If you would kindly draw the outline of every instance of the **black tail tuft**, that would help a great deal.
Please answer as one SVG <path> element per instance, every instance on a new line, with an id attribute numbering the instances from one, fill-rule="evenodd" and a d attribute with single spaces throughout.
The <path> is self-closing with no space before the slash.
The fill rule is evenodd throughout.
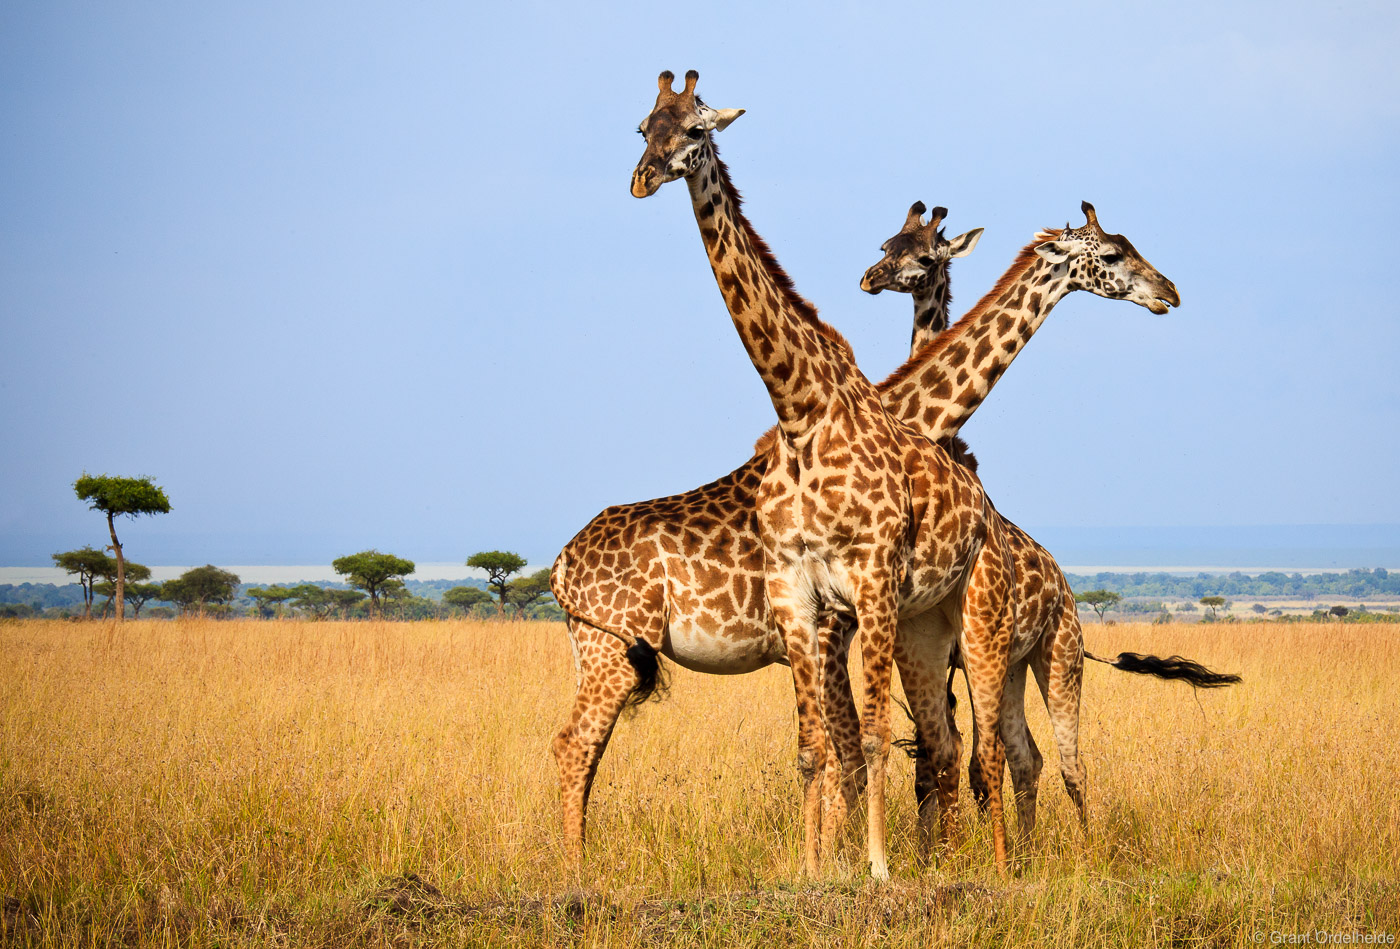
<path id="1" fill-rule="evenodd" d="M 1216 673 L 1196 662 L 1180 656 L 1160 657 L 1129 652 L 1120 653 L 1116 660 L 1109 661 L 1085 652 L 1086 657 L 1108 664 L 1122 671 L 1138 674 L 1149 675 L 1168 680 L 1183 680 L 1197 688 L 1219 688 L 1242 682 L 1240 675 Z"/>
<path id="2" fill-rule="evenodd" d="M 669 690 L 669 676 L 661 664 L 656 650 L 643 640 L 637 639 L 628 648 L 625 655 L 637 674 L 639 680 L 624 704 L 624 710 L 637 707 L 654 697 L 661 698 Z"/>
<path id="3" fill-rule="evenodd" d="M 891 744 L 902 751 L 910 758 L 916 760 L 924 759 L 929 756 L 928 750 L 924 747 L 918 724 L 907 704 L 896 698 L 895 701 L 904 712 L 913 726 L 914 730 L 912 737 L 894 740 Z"/>

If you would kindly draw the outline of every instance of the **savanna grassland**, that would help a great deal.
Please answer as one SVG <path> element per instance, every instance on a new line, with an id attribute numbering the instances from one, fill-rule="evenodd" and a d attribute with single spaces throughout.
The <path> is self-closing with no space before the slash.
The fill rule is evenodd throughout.
<path id="1" fill-rule="evenodd" d="M 1018 875 L 1003 882 L 990 866 L 990 833 L 967 807 L 959 850 L 934 869 L 916 863 L 911 762 L 897 755 L 891 789 L 892 882 L 876 886 L 863 876 L 854 829 L 838 872 L 820 885 L 802 881 L 791 684 L 783 667 L 731 679 L 675 671 L 670 696 L 620 725 L 594 785 L 588 865 L 577 878 L 564 869 L 557 840 L 556 775 L 548 744 L 573 699 L 573 667 L 562 625 L 542 623 L 335 623 L 182 621 L 112 625 L 36 621 L 0 623 L 0 945 L 754 945 L 1272 945 L 1291 932 L 1400 934 L 1400 793 L 1397 788 L 1400 640 L 1394 627 L 1245 624 L 1087 627 L 1091 650 L 1181 653 L 1246 678 L 1242 686 L 1210 693 L 1089 664 L 1080 742 L 1090 776 L 1091 839 L 1085 844 L 1060 782 L 1043 706 L 1032 696 L 1031 724 L 1047 762 L 1040 784 L 1041 821 Z M 964 700 L 958 722 L 971 734 Z"/>

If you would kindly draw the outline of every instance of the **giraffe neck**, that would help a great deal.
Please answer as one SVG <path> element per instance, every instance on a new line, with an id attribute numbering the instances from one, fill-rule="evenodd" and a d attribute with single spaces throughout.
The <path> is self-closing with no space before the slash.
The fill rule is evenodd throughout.
<path id="1" fill-rule="evenodd" d="M 917 350 L 905 364 L 881 384 L 882 398 L 892 417 L 902 419 L 935 442 L 956 434 L 986 397 L 1012 361 L 1047 318 L 1052 308 L 1070 291 L 1069 266 L 1052 264 L 1035 254 L 1034 247 L 1051 235 L 1042 234 L 1024 249 L 990 292 L 963 318 Z"/>
<path id="2" fill-rule="evenodd" d="M 924 345 L 930 342 L 947 328 L 949 323 L 949 309 L 951 301 L 950 287 L 945 270 L 942 279 L 935 281 L 931 287 L 921 289 L 913 293 L 914 307 L 913 331 L 911 341 L 910 358 L 914 357 Z"/>
<path id="3" fill-rule="evenodd" d="M 796 437 L 810 429 L 844 388 L 864 382 L 847 342 L 817 316 L 816 309 L 793 289 L 791 281 L 741 211 L 741 199 L 711 141 L 698 168 L 687 177 L 693 208 L 710 264 L 733 321 L 748 354 L 769 393 L 785 436 Z"/>

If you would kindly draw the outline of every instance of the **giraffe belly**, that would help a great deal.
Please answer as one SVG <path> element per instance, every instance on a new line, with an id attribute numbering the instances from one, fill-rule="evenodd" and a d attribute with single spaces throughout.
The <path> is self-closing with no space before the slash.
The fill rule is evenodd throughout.
<path id="1" fill-rule="evenodd" d="M 734 628 L 718 629 L 694 618 L 673 616 L 668 627 L 663 653 L 675 663 L 693 671 L 711 674 L 741 674 L 757 670 L 773 663 L 786 661 L 786 654 L 780 637 L 770 630 L 753 628 L 748 624 L 729 624 Z"/>

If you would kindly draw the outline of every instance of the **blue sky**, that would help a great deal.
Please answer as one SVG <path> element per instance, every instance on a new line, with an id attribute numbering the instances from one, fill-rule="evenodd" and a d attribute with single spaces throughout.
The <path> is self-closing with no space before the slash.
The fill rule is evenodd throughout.
<path id="1" fill-rule="evenodd" d="M 1391 221 L 1397 220 L 1400 8 L 1384 3 L 1281 3 L 853 5 L 457 4 L 18 4 L 0 6 L 0 408 L 7 444 L 0 456 L 0 564 L 44 563 L 51 551 L 102 541 L 101 522 L 70 491 L 80 472 L 153 475 L 170 492 L 174 513 L 125 528 L 129 554 L 142 562 L 317 563 L 369 546 L 432 562 L 499 546 L 543 563 L 602 506 L 690 489 L 739 465 L 773 413 L 714 289 L 682 184 L 639 202 L 626 192 L 659 70 L 697 68 L 709 104 L 749 110 L 719 140 L 751 216 L 806 296 L 848 337 L 867 375 L 881 378 L 906 354 L 910 300 L 861 294 L 857 282 L 914 199 L 949 207 L 949 233 L 986 227 L 980 246 L 952 270 L 955 315 L 973 303 L 1038 227 L 1076 221 L 1082 198 L 1179 285 L 1184 306 L 1163 317 L 1079 293 L 1064 301 L 966 430 L 998 507 L 1027 528 L 1298 524 L 1400 525 L 1400 371 Z"/>

